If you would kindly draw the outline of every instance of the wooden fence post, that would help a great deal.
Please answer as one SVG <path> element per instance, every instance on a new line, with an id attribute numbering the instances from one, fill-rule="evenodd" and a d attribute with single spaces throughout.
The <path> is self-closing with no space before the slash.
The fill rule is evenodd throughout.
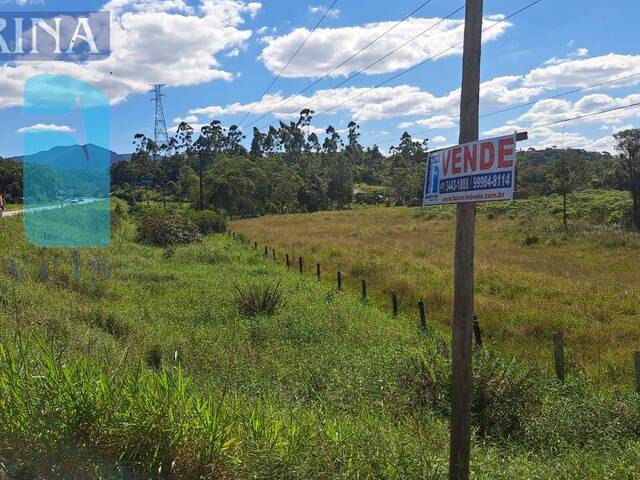
<path id="1" fill-rule="evenodd" d="M 423 331 L 426 331 L 427 328 L 426 317 L 424 302 L 422 300 L 418 302 L 419 313 L 420 317 L 420 326 Z"/>
<path id="2" fill-rule="evenodd" d="M 285 255 L 285 259 L 287 270 L 290 266 L 290 262 L 289 255 L 287 252 Z"/>
<path id="3" fill-rule="evenodd" d="M 317 263 L 316 266 L 316 273 L 318 281 L 322 280 L 321 279 L 321 268 L 320 263 Z"/>
<path id="4" fill-rule="evenodd" d="M 342 288 L 342 275 L 340 271 L 338 271 L 337 274 L 337 285 L 339 292 Z"/>
<path id="5" fill-rule="evenodd" d="M 364 279 L 361 280 L 362 299 L 363 300 L 367 299 L 367 287 L 366 280 Z"/>
<path id="6" fill-rule="evenodd" d="M 474 336 L 476 343 L 479 348 L 481 348 L 483 344 L 481 329 L 479 324 L 477 315 L 474 314 L 473 319 L 473 326 Z"/>
<path id="7" fill-rule="evenodd" d="M 264 250 L 264 256 L 268 256 L 268 247 L 269 246 L 265 245 Z"/>
<path id="8" fill-rule="evenodd" d="M 275 262 L 277 258 L 275 249 L 272 249 L 272 253 L 273 259 Z"/>
<path id="9" fill-rule="evenodd" d="M 303 272 L 303 258 L 301 255 L 299 258 L 299 271 L 301 275 Z"/>
<path id="10" fill-rule="evenodd" d="M 397 293 L 396 291 L 392 291 L 391 293 L 392 301 L 392 308 L 393 316 L 397 316 L 398 314 L 398 302 Z"/>
<path id="11" fill-rule="evenodd" d="M 563 383 L 565 379 L 565 360 L 564 356 L 563 333 L 561 332 L 556 332 L 553 334 L 554 356 L 554 362 L 556 374 L 558 378 Z"/>
<path id="12" fill-rule="evenodd" d="M 639 394 L 640 392 L 640 351 L 636 351 L 638 352 L 635 352 L 635 367 L 636 387 Z"/>
<path id="13" fill-rule="evenodd" d="M 258 248 L 258 243 L 256 242 L 254 242 L 254 249 L 257 250 Z"/>

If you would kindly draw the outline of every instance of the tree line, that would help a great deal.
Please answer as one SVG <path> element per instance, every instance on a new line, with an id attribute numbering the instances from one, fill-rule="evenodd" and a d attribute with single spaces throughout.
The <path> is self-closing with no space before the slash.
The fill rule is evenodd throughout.
<path id="1" fill-rule="evenodd" d="M 406 131 L 385 156 L 377 145 L 365 148 L 360 142 L 360 128 L 353 120 L 343 131 L 327 126 L 322 141 L 311 124 L 314 112 L 306 108 L 295 122 L 281 122 L 264 132 L 254 127 L 250 144 L 245 145 L 246 137 L 237 126 L 224 127 L 217 119 L 203 127 L 198 135 L 188 123 L 182 122 L 167 144 L 158 145 L 141 133 L 134 136 L 135 152 L 129 160 L 122 160 L 111 167 L 111 192 L 134 203 L 151 198 L 174 202 L 188 202 L 199 208 L 224 209 L 232 218 L 344 208 L 352 203 L 420 205 L 428 140 L 416 140 Z M 521 195 L 533 197 L 556 193 L 564 198 L 565 223 L 567 197 L 572 192 L 585 188 L 629 190 L 633 201 L 632 224 L 640 231 L 640 128 L 615 133 L 616 155 L 573 149 L 548 148 L 543 150 L 530 149 L 518 152 L 516 188 Z M 0 186 L 9 202 L 19 202 L 22 196 L 22 168 L 18 162 L 0 159 Z"/>
<path id="2" fill-rule="evenodd" d="M 376 195 L 355 191 L 365 203 L 381 203 L 389 201 L 402 204 L 414 204 L 421 198 L 424 174 L 424 159 L 427 149 L 427 141 L 416 141 L 407 133 L 403 134 L 397 147 L 393 147 L 386 157 L 377 146 L 366 148 L 361 145 L 359 126 L 351 121 L 342 133 L 329 125 L 322 142 L 311 126 L 313 111 L 304 109 L 296 122 L 281 122 L 264 133 L 254 128 L 249 149 L 243 145 L 245 137 L 237 126 L 223 127 L 219 120 L 203 127 L 196 139 L 192 126 L 182 122 L 167 145 L 157 145 L 150 139 L 141 134 L 135 136 L 136 151 L 129 161 L 122 161 L 112 167 L 112 187 L 117 194 L 135 201 L 135 186 L 148 186 L 155 189 L 165 199 L 189 201 L 198 206 L 224 209 L 234 218 L 268 214 L 295 212 L 311 212 L 328 209 L 341 209 L 354 201 L 354 184 L 381 186 Z"/>

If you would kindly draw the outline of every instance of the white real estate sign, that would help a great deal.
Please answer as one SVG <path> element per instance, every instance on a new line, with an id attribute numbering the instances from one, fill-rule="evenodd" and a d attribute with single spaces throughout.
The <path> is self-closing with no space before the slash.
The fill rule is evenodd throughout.
<path id="1" fill-rule="evenodd" d="M 423 199 L 423 206 L 456 203 L 501 201 L 513 199 L 515 180 L 516 148 L 517 135 L 515 134 L 483 140 L 447 148 L 429 153 L 427 157 L 427 166 Z"/>

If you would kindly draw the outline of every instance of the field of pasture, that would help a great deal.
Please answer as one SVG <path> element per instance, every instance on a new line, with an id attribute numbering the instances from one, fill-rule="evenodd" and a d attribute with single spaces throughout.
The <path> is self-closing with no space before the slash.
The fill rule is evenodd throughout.
<path id="1" fill-rule="evenodd" d="M 444 328 L 434 328 L 434 322 L 445 324 L 449 299 L 446 255 L 438 255 L 436 246 L 424 245 L 416 262 L 387 239 L 401 232 L 398 242 L 415 243 L 416 234 L 441 240 L 444 248 L 450 248 L 448 220 L 425 220 L 399 208 L 288 217 L 289 229 L 301 238 L 315 232 L 324 242 L 305 256 L 332 250 L 320 259 L 328 265 L 343 251 L 363 260 L 344 282 L 352 288 L 356 276 L 367 274 L 378 301 L 361 300 L 357 292 L 338 291 L 328 275 L 323 282 L 289 270 L 236 237 L 211 235 L 188 245 L 157 248 L 135 242 L 135 225 L 132 213 L 114 225 L 110 248 L 81 250 L 43 249 L 26 244 L 20 218 L 0 219 L 0 479 L 105 479 L 334 480 L 335 479 L 441 480 L 447 478 L 450 345 Z M 596 385 L 578 370 L 570 371 L 564 384 L 535 363 L 487 344 L 474 352 L 472 478 L 483 479 L 634 479 L 640 462 L 640 398 L 632 385 Z M 422 331 L 413 317 L 406 289 L 402 290 L 401 317 L 392 317 L 377 285 L 386 261 L 390 284 L 405 277 L 407 286 L 420 270 L 430 275 L 428 298 L 430 329 Z M 508 313 L 508 300 L 522 296 L 517 287 L 510 291 L 501 286 L 505 274 L 499 257 L 494 257 L 495 273 L 485 266 L 482 275 L 493 274 L 479 298 L 483 310 L 479 312 L 490 337 L 497 337 L 485 319 L 502 304 Z M 571 270 L 557 268 L 552 259 L 545 260 L 569 289 L 569 274 L 595 275 L 586 244 L 582 253 L 574 253 Z M 518 259 L 523 262 L 528 251 L 523 247 L 518 247 L 499 222 L 479 224 L 481 237 L 493 231 L 507 253 L 523 248 Z M 634 266 L 619 259 L 609 278 L 624 278 L 622 271 Z M 533 267 L 528 286 L 553 277 Z M 369 242 L 356 243 L 367 217 Z M 333 233 L 333 246 L 321 229 L 310 227 L 321 222 Z M 558 292 L 556 287 L 535 284 L 535 292 Z M 514 326 L 510 335 L 532 338 Z M 352 234 L 352 250 L 340 250 Z M 518 283 L 525 267 L 511 274 Z"/>
<path id="2" fill-rule="evenodd" d="M 640 349 L 640 237 L 619 228 L 630 200 L 624 192 L 591 192 L 577 193 L 569 199 L 569 232 L 563 230 L 561 216 L 561 199 L 557 197 L 483 205 L 478 208 L 476 254 L 476 294 L 477 314 L 486 339 L 497 344 L 503 350 L 539 360 L 545 366 L 552 368 L 552 333 L 564 331 L 571 366 L 584 369 L 596 380 L 617 383 L 633 381 L 633 352 Z M 304 256 L 309 276 L 315 272 L 315 264 L 319 262 L 325 278 L 335 282 L 336 272 L 341 270 L 344 284 L 354 291 L 359 290 L 361 278 L 367 280 L 369 294 L 385 311 L 391 308 L 390 291 L 398 291 L 402 321 L 416 323 L 418 318 L 417 301 L 424 299 L 429 321 L 445 328 L 451 320 L 455 218 L 453 206 L 420 209 L 398 208 L 373 208 L 348 211 L 266 217 L 237 221 L 230 227 L 262 245 L 267 244 L 280 254 L 289 253 L 292 259 Z"/>

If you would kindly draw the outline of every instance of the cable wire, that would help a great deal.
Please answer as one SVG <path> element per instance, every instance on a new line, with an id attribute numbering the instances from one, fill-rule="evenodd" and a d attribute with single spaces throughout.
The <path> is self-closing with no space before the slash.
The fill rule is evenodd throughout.
<path id="1" fill-rule="evenodd" d="M 541 97 L 529 102 L 513 105 L 502 109 L 489 112 L 480 115 L 479 118 L 485 118 L 517 109 L 533 105 L 542 100 L 553 99 L 559 98 L 595 88 L 626 80 L 640 76 L 640 72 L 615 78 L 605 81 L 553 95 Z M 410 136 L 421 135 L 435 129 L 427 129 L 410 133 Z M 376 141 L 377 146 L 396 141 L 396 137 L 377 142 Z M 457 122 L 449 128 L 459 125 L 459 122 Z"/>
<path id="2" fill-rule="evenodd" d="M 269 91 L 302 49 L 332 9 L 338 0 L 334 0 L 332 4 L 326 9 L 322 16 L 305 39 L 296 50 L 276 76 L 271 82 L 262 94 L 259 100 L 253 103 L 251 108 L 245 115 L 240 123 L 241 125 L 253 111 L 257 105 L 261 103 L 264 97 Z"/>
<path id="3" fill-rule="evenodd" d="M 356 99 L 361 97 L 374 89 L 384 85 L 410 72 L 432 60 L 441 56 L 450 51 L 464 44 L 464 40 L 451 46 L 437 54 L 428 58 L 405 70 L 373 86 L 368 88 L 359 94 L 335 105 L 327 110 L 321 112 L 315 115 L 315 118 L 328 113 L 339 107 L 344 105 Z M 541 2 L 543 0 L 535 0 L 527 5 L 490 26 L 481 31 L 484 33 L 501 24 Z"/>
<path id="4" fill-rule="evenodd" d="M 279 104 L 270 111 L 245 126 L 250 126 L 256 123 L 262 119 L 278 111 L 283 106 L 291 102 L 316 85 L 363 52 L 378 41 L 387 35 L 417 12 L 434 0 L 427 0 L 413 10 L 387 30 L 363 47 L 358 51 L 333 68 L 322 76 L 308 85 L 293 96 L 286 99 Z M 398 50 L 433 28 L 459 11 L 459 8 L 447 17 L 436 24 L 430 27 L 384 56 L 375 62 L 339 84 L 341 85 L 349 81 L 389 56 L 391 54 Z M 288 112 L 287 114 L 295 113 L 297 109 L 292 112 Z"/>
<path id="5" fill-rule="evenodd" d="M 603 114 L 621 110 L 629 108 L 640 107 L 640 101 L 632 104 L 621 106 L 611 108 L 603 110 L 564 119 L 543 124 L 534 126 L 528 129 L 530 131 L 542 128 L 544 128 L 561 123 L 562 123 L 588 118 Z"/>

